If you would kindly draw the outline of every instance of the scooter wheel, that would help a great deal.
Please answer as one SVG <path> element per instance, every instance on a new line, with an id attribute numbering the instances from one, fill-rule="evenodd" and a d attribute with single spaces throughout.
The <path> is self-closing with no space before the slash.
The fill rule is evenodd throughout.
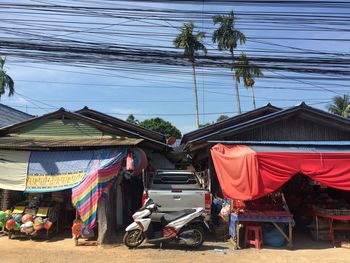
<path id="1" fill-rule="evenodd" d="M 186 245 L 190 248 L 198 248 L 203 244 L 204 240 L 204 231 L 202 227 L 198 226 L 194 226 L 186 229 L 187 230 L 192 230 L 193 232 L 193 236 L 194 242 L 191 244 Z"/>
<path id="2" fill-rule="evenodd" d="M 131 248 L 135 248 L 139 246 L 143 241 L 145 237 L 143 232 L 139 229 L 135 229 L 137 230 L 132 230 L 125 233 L 123 240 L 124 243 L 127 247 Z"/>

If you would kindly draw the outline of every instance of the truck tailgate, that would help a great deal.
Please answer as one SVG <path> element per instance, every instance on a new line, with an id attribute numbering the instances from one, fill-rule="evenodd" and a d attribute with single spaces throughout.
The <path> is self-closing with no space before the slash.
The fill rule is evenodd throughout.
<path id="1" fill-rule="evenodd" d="M 176 211 L 188 208 L 205 207 L 205 195 L 206 191 L 198 189 L 199 190 L 158 190 L 152 189 L 154 190 L 149 190 L 148 194 L 157 204 L 161 205 L 159 211 L 167 212 Z"/>

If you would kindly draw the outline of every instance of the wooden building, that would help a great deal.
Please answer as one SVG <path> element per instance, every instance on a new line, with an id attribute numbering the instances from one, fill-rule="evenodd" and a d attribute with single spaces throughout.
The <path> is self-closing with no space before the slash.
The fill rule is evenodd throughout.
<path id="1" fill-rule="evenodd" d="M 61 191 L 58 178 L 64 177 L 65 182 L 70 182 L 72 178 L 80 175 L 70 171 L 70 167 L 81 161 L 88 163 L 89 157 L 85 159 L 75 159 L 69 160 L 70 156 L 76 156 L 84 152 L 96 152 L 100 150 L 127 149 L 128 152 L 133 152 L 135 148 L 144 153 L 146 166 L 148 160 L 152 159 L 152 164 L 161 166 L 155 168 L 172 168 L 173 164 L 165 156 L 171 149 L 167 144 L 166 136 L 116 118 L 85 108 L 77 112 L 69 112 L 62 108 L 57 111 L 23 121 L 19 123 L 0 129 L 0 158 L 4 157 L 5 161 L 10 154 L 16 160 L 16 154 L 26 156 L 28 171 L 16 174 L 16 169 L 11 169 L 13 182 L 8 182 L 9 177 L 6 173 L 8 169 L 5 163 L 0 162 L 0 188 L 12 191 L 16 189 L 18 195 L 23 195 L 23 191 L 45 193 L 45 189 L 50 193 L 56 191 Z M 141 177 L 135 178 L 139 180 L 131 180 L 125 176 L 118 176 L 106 202 L 100 205 L 98 210 L 99 234 L 100 243 L 109 242 L 114 231 L 107 231 L 126 224 L 134 210 L 140 206 L 143 188 Z M 29 165 L 32 161 L 32 157 L 41 153 L 41 159 L 49 158 L 51 163 L 40 164 L 47 177 L 42 176 L 42 180 L 48 180 L 53 184 L 51 189 L 41 186 L 37 179 L 34 184 L 29 184 L 36 175 L 29 173 Z M 71 191 L 66 186 L 62 191 L 66 191 L 67 197 L 67 206 L 71 203 L 70 199 Z M 7 208 L 11 207 L 18 198 L 14 198 L 7 204 Z M 58 167 L 58 162 L 67 162 L 63 168 Z M 126 190 L 122 191 L 120 187 L 130 187 Z"/>
<path id="2" fill-rule="evenodd" d="M 0 128 L 12 125 L 29 119 L 34 118 L 34 116 L 24 112 L 0 103 Z M 7 205 L 17 198 L 15 198 L 10 192 L 6 190 L 0 189 L 0 210 L 2 210 L 6 209 Z"/>
<path id="3" fill-rule="evenodd" d="M 209 152 L 210 148 L 218 142 L 235 142 L 243 144 L 248 143 L 252 144 L 259 142 L 274 142 L 282 144 L 284 142 L 291 144 L 293 141 L 296 146 L 299 142 L 305 144 L 314 142 L 337 141 L 350 141 L 350 120 L 301 103 L 300 105 L 285 109 L 280 109 L 269 104 L 266 106 L 225 120 L 192 132 L 188 133 L 183 136 L 182 143 L 184 151 L 190 156 L 197 170 L 204 170 L 208 168 Z"/>
<path id="4" fill-rule="evenodd" d="M 0 104 L 0 128 L 12 125 L 35 117 L 35 116 L 29 114 L 18 110 L 8 106 L 1 103 Z"/>

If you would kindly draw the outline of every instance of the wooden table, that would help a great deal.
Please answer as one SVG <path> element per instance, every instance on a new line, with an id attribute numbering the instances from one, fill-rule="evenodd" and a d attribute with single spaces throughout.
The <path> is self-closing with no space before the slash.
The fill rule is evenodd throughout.
<path id="1" fill-rule="evenodd" d="M 282 213 L 256 212 L 246 212 L 244 213 L 231 213 L 230 220 L 230 225 L 229 232 L 232 238 L 236 238 L 237 240 L 236 242 L 237 248 L 241 248 L 239 246 L 240 235 L 239 237 L 240 222 L 268 222 L 273 224 L 280 234 L 284 237 L 287 242 L 287 246 L 292 249 L 293 245 L 293 237 L 292 230 L 294 223 L 293 215 L 288 213 L 280 212 Z M 288 223 L 288 235 L 282 230 L 278 223 Z"/>
<path id="2" fill-rule="evenodd" d="M 345 221 L 349 221 L 350 223 L 350 215 L 336 215 L 326 214 L 320 213 L 315 211 L 314 214 L 316 221 L 316 237 L 318 241 L 319 233 L 319 229 L 318 218 L 324 218 L 328 219 L 329 235 L 329 239 L 333 246 L 335 246 L 335 243 L 342 241 L 343 240 L 336 240 L 334 235 L 334 231 L 350 231 L 350 226 L 348 227 L 335 227 L 334 224 L 334 220 Z"/>

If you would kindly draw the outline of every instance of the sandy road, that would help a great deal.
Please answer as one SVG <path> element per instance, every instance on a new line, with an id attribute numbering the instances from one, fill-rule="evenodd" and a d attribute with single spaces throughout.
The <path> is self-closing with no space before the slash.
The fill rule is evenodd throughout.
<path id="1" fill-rule="evenodd" d="M 340 248 L 331 248 L 328 243 L 299 244 L 294 250 L 265 248 L 260 250 L 252 249 L 233 250 L 231 242 L 205 242 L 201 250 L 187 250 L 180 246 L 176 245 L 167 245 L 166 248 L 160 249 L 156 246 L 148 245 L 142 245 L 140 248 L 131 250 L 122 245 L 107 246 L 101 247 L 85 244 L 75 247 L 72 239 L 67 238 L 63 238 L 59 240 L 40 241 L 21 239 L 16 239 L 10 240 L 6 237 L 0 237 L 0 245 L 1 249 L 0 262 L 27 262 L 43 263 L 52 262 L 56 263 L 67 262 L 83 263 L 90 262 L 153 262 L 175 262 L 173 263 L 192 262 L 210 263 L 219 262 L 231 262 L 240 263 L 251 262 L 268 263 L 279 262 L 294 263 L 313 262 L 317 263 L 330 262 L 338 262 L 336 263 L 350 262 L 350 249 Z"/>

